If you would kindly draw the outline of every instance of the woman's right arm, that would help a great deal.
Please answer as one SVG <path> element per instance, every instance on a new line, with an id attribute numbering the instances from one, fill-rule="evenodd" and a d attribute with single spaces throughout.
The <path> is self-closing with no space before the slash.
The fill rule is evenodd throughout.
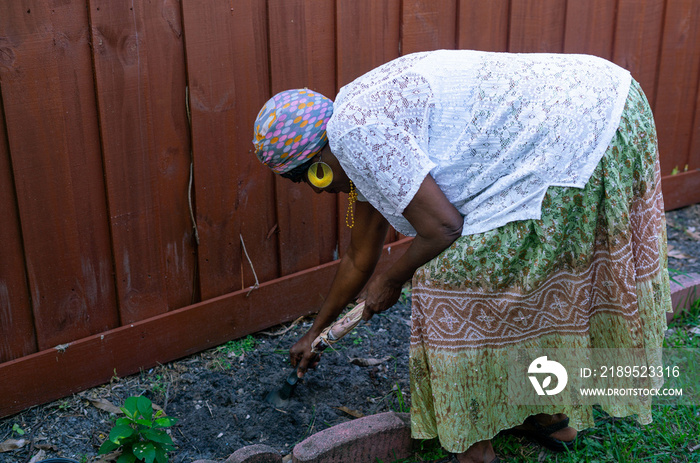
<path id="1" fill-rule="evenodd" d="M 350 244 L 340 263 L 329 292 L 311 328 L 290 350 L 290 360 L 293 366 L 298 366 L 299 375 L 303 375 L 308 369 L 315 357 L 311 352 L 311 343 L 321 332 L 325 328 L 333 322 L 343 310 L 357 295 L 369 280 L 381 255 L 388 228 L 388 221 L 368 202 L 357 202 L 355 210 L 355 224 L 351 232 Z"/>

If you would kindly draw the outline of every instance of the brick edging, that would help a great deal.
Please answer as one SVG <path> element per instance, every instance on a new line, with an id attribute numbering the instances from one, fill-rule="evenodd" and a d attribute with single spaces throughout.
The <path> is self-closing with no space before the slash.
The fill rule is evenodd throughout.
<path id="1" fill-rule="evenodd" d="M 673 313 L 667 313 L 667 322 L 670 322 L 672 319 L 683 311 L 688 310 L 694 301 L 700 299 L 700 274 L 694 273 L 690 273 L 683 275 L 673 275 L 671 283 L 671 296 L 673 309 Z"/>

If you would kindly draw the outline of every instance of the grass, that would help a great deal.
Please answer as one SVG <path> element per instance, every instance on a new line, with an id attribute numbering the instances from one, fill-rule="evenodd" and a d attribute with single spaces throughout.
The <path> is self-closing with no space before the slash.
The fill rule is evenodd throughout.
<path id="1" fill-rule="evenodd" d="M 495 436 L 493 444 L 500 458 L 513 463 L 539 462 L 544 463 L 635 463 L 639 462 L 668 463 L 700 463 L 700 404 L 694 405 L 653 405 L 652 410 L 652 423 L 648 425 L 639 425 L 633 417 L 615 418 L 608 415 L 598 407 L 594 408 L 595 427 L 581 432 L 575 449 L 564 453 L 553 453 L 533 443 L 511 436 Z M 664 348 L 700 348 L 700 334 L 697 329 L 700 324 L 700 299 L 692 305 L 690 310 L 673 320 L 669 325 L 669 332 L 664 343 Z M 418 441 L 415 456 L 407 459 L 397 460 L 391 463 L 429 462 L 446 458 L 446 454 L 437 441 Z"/>

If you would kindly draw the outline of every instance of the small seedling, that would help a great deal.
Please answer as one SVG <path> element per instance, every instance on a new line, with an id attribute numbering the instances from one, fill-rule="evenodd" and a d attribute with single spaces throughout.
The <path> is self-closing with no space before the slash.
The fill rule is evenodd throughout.
<path id="1" fill-rule="evenodd" d="M 151 383 L 151 390 L 156 394 L 165 395 L 167 388 L 167 384 L 165 378 L 161 375 L 156 375 L 155 379 Z"/>
<path id="2" fill-rule="evenodd" d="M 21 436 L 25 435 L 25 431 L 16 423 L 14 423 L 12 429 L 12 433 L 13 435 L 16 434 L 19 436 Z"/>
<path id="3" fill-rule="evenodd" d="M 254 337 L 249 334 L 247 337 L 237 340 L 230 341 L 223 345 L 218 347 L 217 350 L 218 352 L 223 353 L 228 356 L 239 356 L 254 349 L 256 345 L 256 341 Z"/>
<path id="4" fill-rule="evenodd" d="M 167 454 L 175 448 L 172 439 L 164 429 L 175 424 L 176 419 L 165 416 L 161 409 L 154 413 L 152 402 L 144 396 L 127 398 L 123 407 L 120 407 L 125 416 L 116 420 L 115 425 L 111 430 L 108 437 L 99 449 L 99 454 L 106 454 L 121 448 L 122 452 L 116 463 L 132 463 L 136 461 L 141 461 L 147 463 L 167 463 L 168 459 Z"/>

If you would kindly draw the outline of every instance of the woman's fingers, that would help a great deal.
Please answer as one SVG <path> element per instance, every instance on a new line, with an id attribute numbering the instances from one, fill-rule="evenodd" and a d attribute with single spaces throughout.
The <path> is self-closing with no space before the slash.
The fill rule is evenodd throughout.
<path id="1" fill-rule="evenodd" d="M 320 354 L 312 354 L 309 356 L 305 356 L 301 359 L 297 368 L 297 375 L 300 379 L 305 375 L 309 368 L 314 369 L 316 368 L 320 360 Z"/>

